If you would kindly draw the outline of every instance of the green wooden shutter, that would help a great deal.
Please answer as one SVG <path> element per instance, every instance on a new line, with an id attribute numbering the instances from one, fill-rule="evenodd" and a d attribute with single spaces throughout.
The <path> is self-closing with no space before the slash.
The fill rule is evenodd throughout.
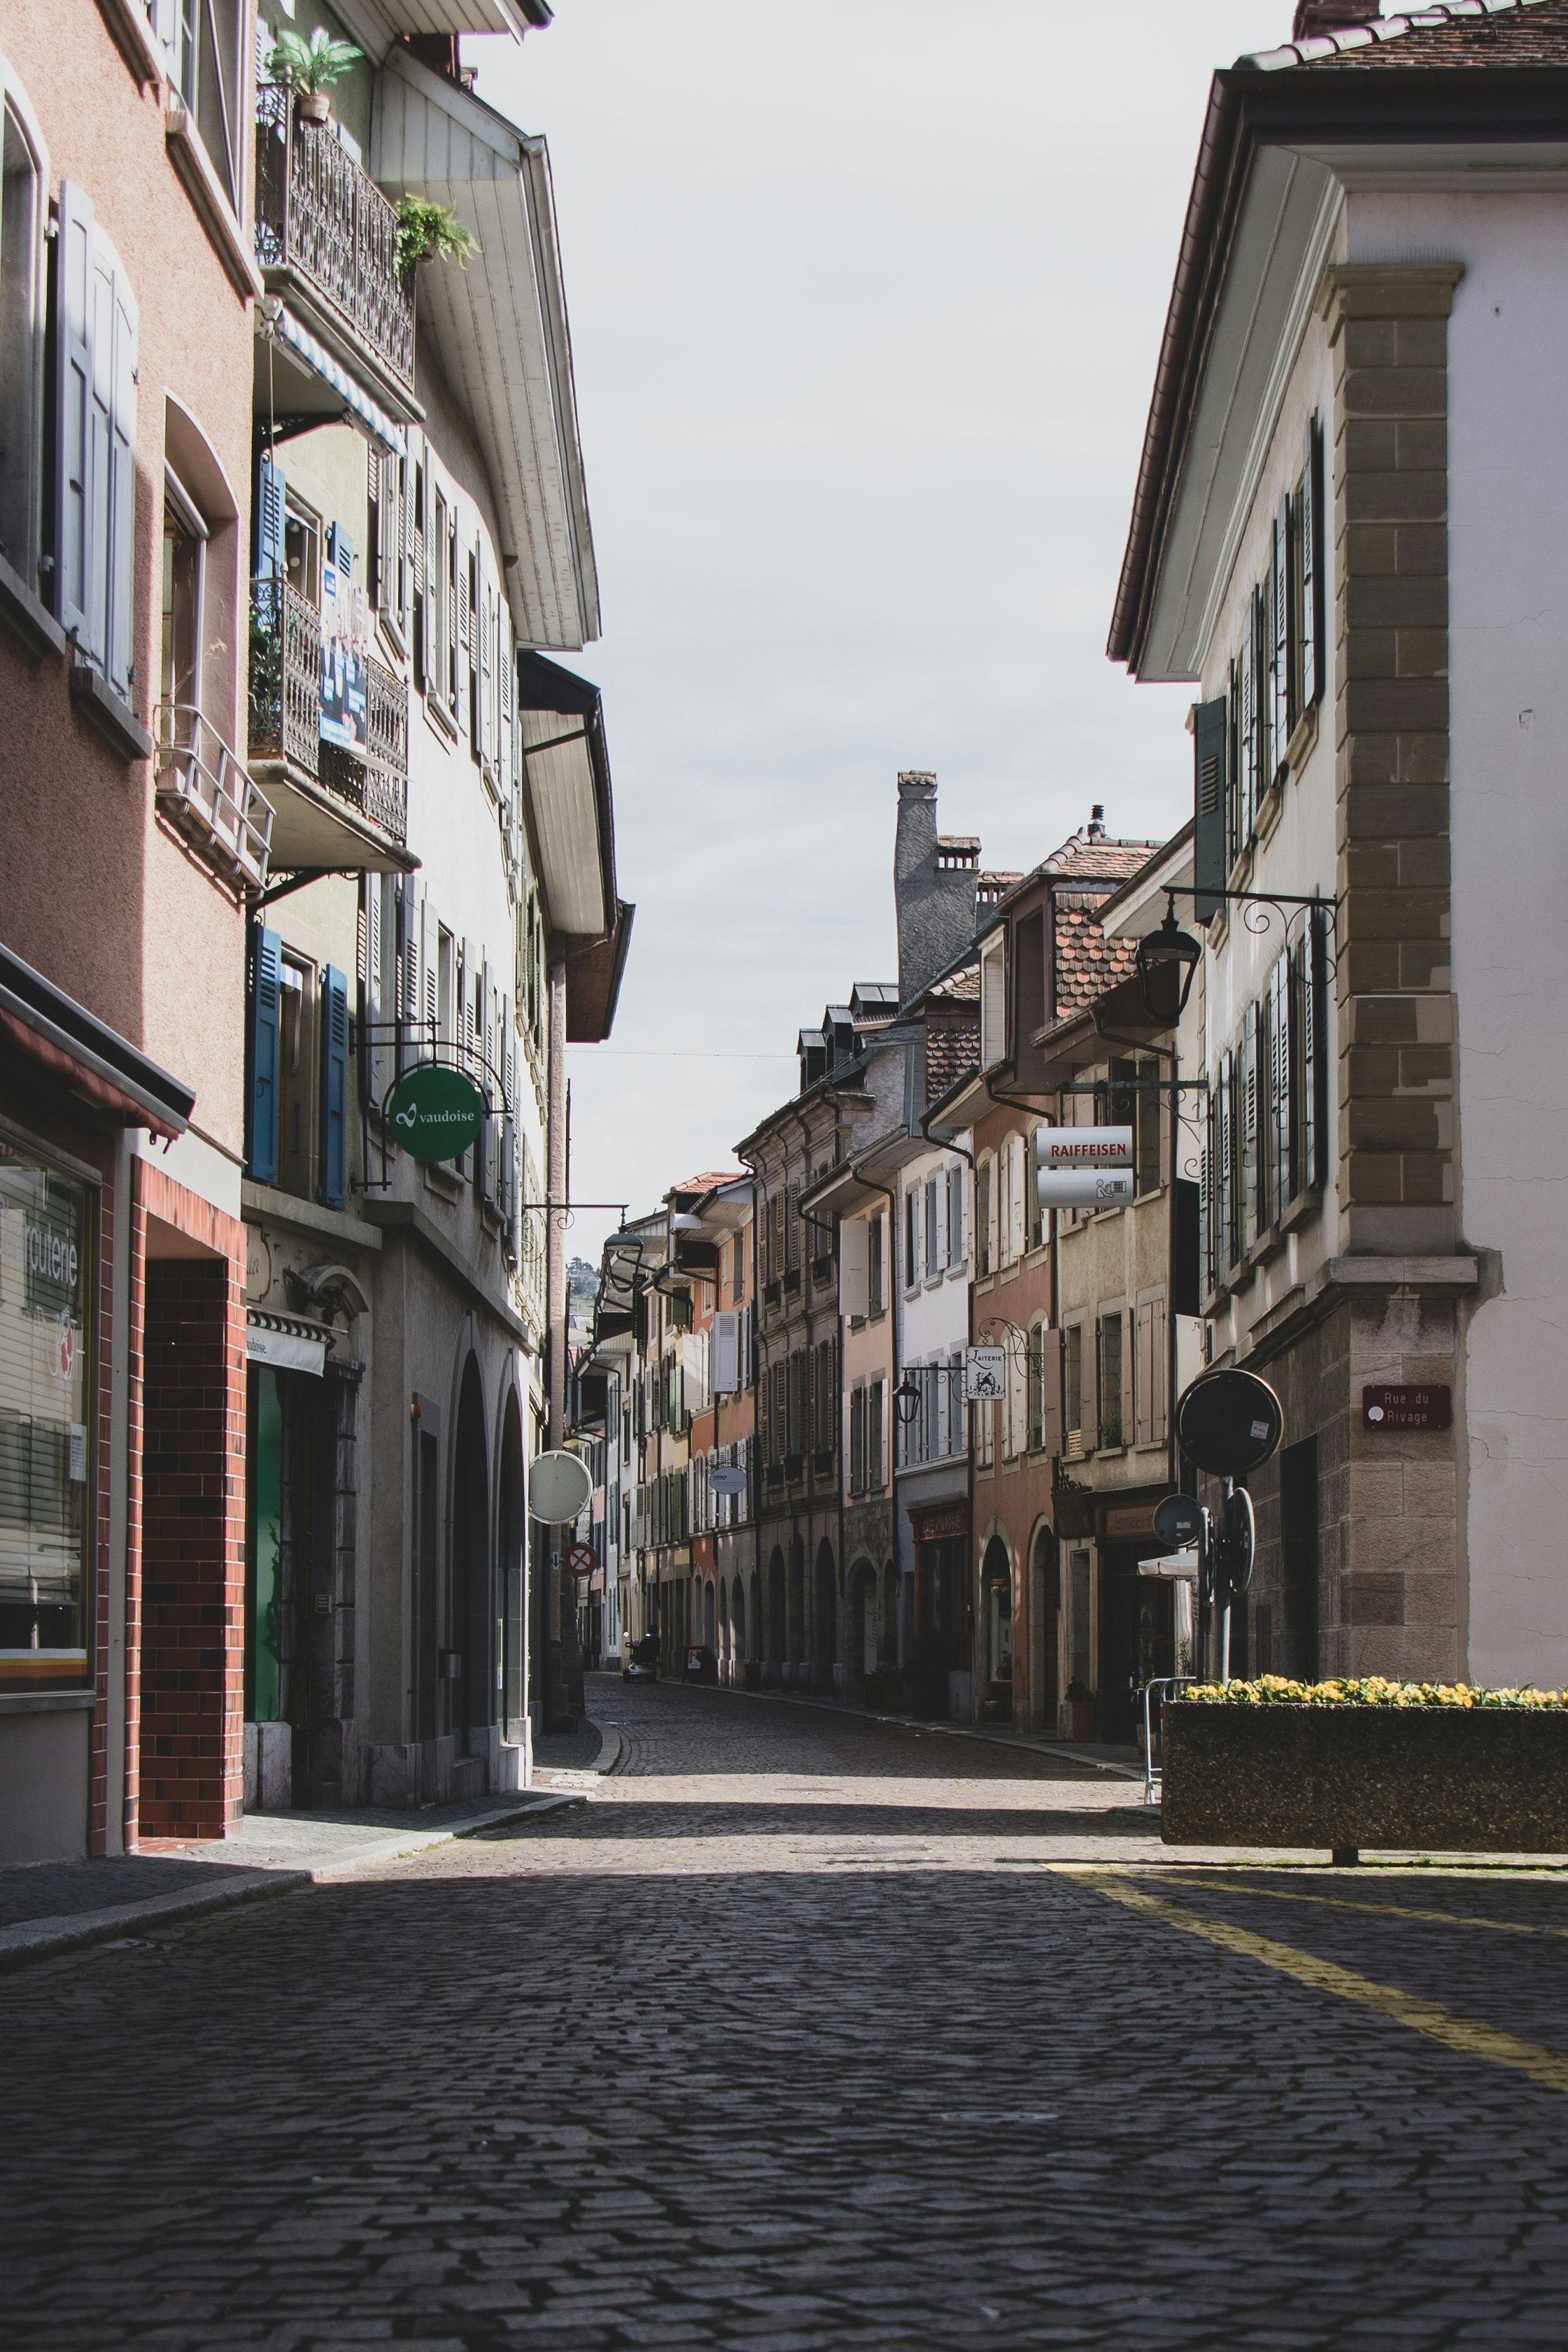
<path id="1" fill-rule="evenodd" d="M 1228 876 L 1226 822 L 1228 706 L 1225 697 L 1197 705 L 1194 719 L 1195 778 L 1195 846 L 1194 882 L 1198 894 L 1194 902 L 1196 919 L 1209 922 L 1223 902 L 1219 897 L 1201 895 L 1207 891 L 1223 892 Z"/>
<path id="2" fill-rule="evenodd" d="M 348 985 L 344 973 L 329 965 L 324 974 L 322 992 L 322 1031 L 320 1079 L 320 1154 L 319 1198 L 323 1205 L 341 1210 L 346 1204 L 346 1174 L 348 1087 Z"/>
<path id="3" fill-rule="evenodd" d="M 256 1181 L 275 1182 L 277 1170 L 278 1117 L 278 1057 L 281 957 L 281 936 L 258 925 L 252 928 L 249 982 L 246 1136 L 246 1172 Z"/>
<path id="4" fill-rule="evenodd" d="M 1271 528 L 1271 572 L 1269 594 L 1270 639 L 1270 765 L 1264 787 L 1271 784 L 1279 774 L 1294 725 L 1294 698 L 1291 687 L 1291 616 L 1290 500 L 1283 500 Z"/>

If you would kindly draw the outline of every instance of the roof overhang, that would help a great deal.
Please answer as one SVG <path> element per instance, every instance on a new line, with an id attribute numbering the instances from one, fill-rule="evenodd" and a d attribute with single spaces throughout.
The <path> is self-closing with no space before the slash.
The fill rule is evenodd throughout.
<path id="1" fill-rule="evenodd" d="M 567 965 L 567 1005 L 566 1035 L 568 1044 L 601 1044 L 612 1034 L 635 911 L 634 907 L 618 900 L 615 921 L 608 935 L 569 955 Z"/>
<path id="2" fill-rule="evenodd" d="M 520 41 L 527 30 L 549 25 L 553 14 L 546 0 L 334 0 L 334 11 L 350 35 L 378 65 L 404 36 L 451 36 L 464 33 L 510 35 Z"/>
<path id="3" fill-rule="evenodd" d="M 1095 910 L 1095 919 L 1105 936 L 1139 939 L 1159 927 L 1166 916 L 1167 890 L 1189 890 L 1194 883 L 1193 821 L 1190 817 L 1161 852 Z M 1176 905 L 1177 921 L 1191 920 L 1191 901 Z"/>
<path id="4" fill-rule="evenodd" d="M 582 941 L 606 944 L 621 928 L 620 959 L 623 961 L 631 909 L 622 928 L 616 891 L 612 796 L 599 688 L 535 653 L 518 658 L 517 722 L 521 734 L 526 800 L 530 814 L 551 930 Z M 613 1013 L 613 992 L 606 999 L 610 1016 Z M 618 963 L 610 976 L 619 989 Z"/>
<path id="5" fill-rule="evenodd" d="M 268 865 L 273 876 L 313 870 L 322 872 L 413 873 L 423 862 L 375 823 L 294 763 L 254 757 L 249 770 L 274 811 Z"/>
<path id="6" fill-rule="evenodd" d="M 1345 194 L 1361 187 L 1460 188 L 1568 184 L 1568 68 L 1483 66 L 1364 70 L 1256 65 L 1247 61 L 1213 80 L 1166 317 L 1107 651 L 1145 681 L 1197 678 L 1225 588 L 1227 562 L 1322 278 Z"/>
<path id="7" fill-rule="evenodd" d="M 476 437 L 497 502 L 511 609 L 517 635 L 526 644 L 557 650 L 579 648 L 600 634 L 600 613 L 548 151 L 476 98 L 400 47 L 392 51 L 377 80 L 371 155 L 373 176 L 395 200 L 406 192 L 451 207 L 475 235 L 480 250 L 465 266 L 433 261 L 419 269 L 419 309 L 443 374 Z"/>

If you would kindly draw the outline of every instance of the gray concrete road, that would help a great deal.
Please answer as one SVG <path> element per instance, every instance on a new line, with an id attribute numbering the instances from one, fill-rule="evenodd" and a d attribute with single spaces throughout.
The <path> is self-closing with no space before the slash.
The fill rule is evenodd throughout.
<path id="1" fill-rule="evenodd" d="M 621 1730 L 622 1763 L 580 1808 L 181 1928 L 49 1962 L 0 1983 L 6 2126 L 0 2146 L 0 2343 L 23 2347 L 349 2348 L 836 2352 L 839 2347 L 1383 2347 L 1560 2346 L 1568 2331 L 1568 1886 L 1552 1874 L 1193 1867 L 1161 1850 L 1136 1786 L 1050 1759 L 724 1693 L 597 1683 L 591 1704 Z"/>

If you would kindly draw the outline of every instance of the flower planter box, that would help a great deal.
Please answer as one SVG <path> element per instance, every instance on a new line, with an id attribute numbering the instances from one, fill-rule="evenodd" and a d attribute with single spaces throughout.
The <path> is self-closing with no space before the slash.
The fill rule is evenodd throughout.
<path id="1" fill-rule="evenodd" d="M 1176 1700 L 1165 1711 L 1161 1834 L 1166 1844 L 1495 1853 L 1568 1853 L 1568 1711 L 1185 1703 Z"/>

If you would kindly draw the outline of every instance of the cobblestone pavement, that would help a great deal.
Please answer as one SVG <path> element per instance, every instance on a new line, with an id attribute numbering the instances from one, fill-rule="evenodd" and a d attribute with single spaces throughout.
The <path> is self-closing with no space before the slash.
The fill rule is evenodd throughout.
<path id="1" fill-rule="evenodd" d="M 7 2125 L 0 2148 L 0 2340 L 7 2347 L 261 2347 L 293 2352 L 391 2343 L 428 2352 L 614 2352 L 643 2347 L 774 2352 L 963 2347 L 1558 2347 L 1568 2334 L 1568 1884 L 1547 1874 L 1196 1868 L 1161 1850 L 1134 1786 L 1063 1762 L 710 1691 L 603 1683 L 590 1704 L 622 1735 L 622 1761 L 585 1806 L 214 1920 L 41 1966 L 0 1985 Z"/>

